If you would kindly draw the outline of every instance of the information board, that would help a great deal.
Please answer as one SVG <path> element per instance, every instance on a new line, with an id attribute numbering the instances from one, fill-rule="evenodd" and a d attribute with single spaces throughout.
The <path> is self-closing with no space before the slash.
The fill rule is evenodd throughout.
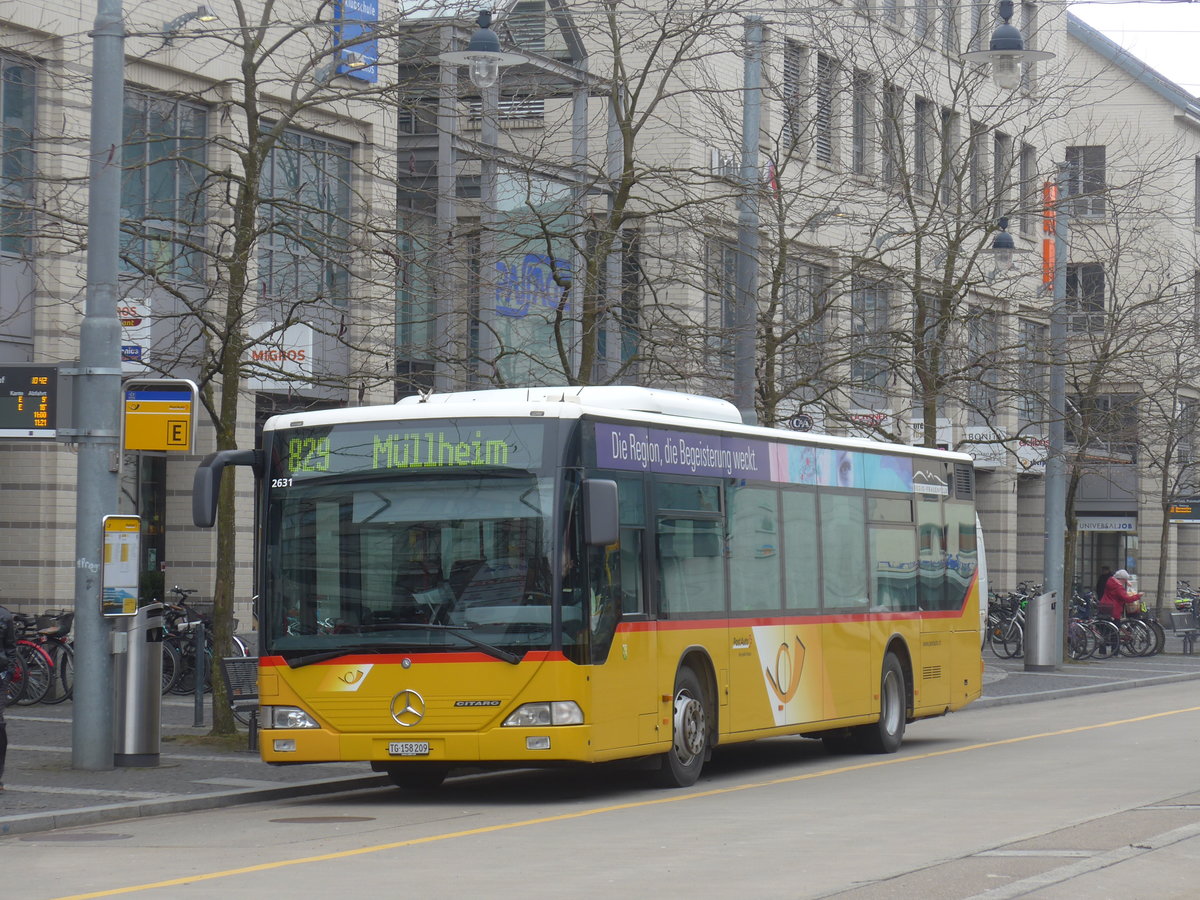
<path id="1" fill-rule="evenodd" d="M 58 367 L 53 365 L 22 364 L 18 365 L 0 364 L 0 438 L 55 438 L 57 433 L 58 415 Z"/>
<path id="2" fill-rule="evenodd" d="M 137 611 L 141 519 L 137 516 L 124 516 L 110 515 L 103 518 L 104 556 L 102 570 L 102 611 L 105 616 L 134 615 Z"/>

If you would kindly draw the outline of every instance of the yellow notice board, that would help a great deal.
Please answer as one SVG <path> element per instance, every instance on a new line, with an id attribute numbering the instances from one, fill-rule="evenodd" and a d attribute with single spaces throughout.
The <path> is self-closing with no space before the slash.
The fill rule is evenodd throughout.
<path id="1" fill-rule="evenodd" d="M 191 451 L 197 388 L 195 384 L 186 380 L 165 380 L 161 381 L 131 381 L 126 384 L 124 395 L 124 450 Z"/>
<path id="2" fill-rule="evenodd" d="M 102 611 L 105 616 L 134 615 L 137 610 L 141 519 L 137 516 L 119 516 L 111 515 L 103 518 L 104 554 L 102 569 Z"/>

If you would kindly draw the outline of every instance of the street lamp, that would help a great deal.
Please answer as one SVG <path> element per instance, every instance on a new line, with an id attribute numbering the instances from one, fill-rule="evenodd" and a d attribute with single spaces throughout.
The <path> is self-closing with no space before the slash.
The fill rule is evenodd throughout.
<path id="1" fill-rule="evenodd" d="M 991 63 L 994 83 L 1001 89 L 1012 90 L 1020 86 L 1021 78 L 1021 65 L 1053 58 L 1055 54 L 1051 52 L 1026 49 L 1020 31 L 1010 23 L 1014 10 L 1013 0 L 999 0 L 998 13 L 1003 22 L 993 31 L 988 49 L 964 53 L 961 58 L 966 61 Z"/>
<path id="2" fill-rule="evenodd" d="M 479 13 L 476 21 L 479 28 L 472 36 L 465 50 L 442 52 L 439 57 L 442 62 L 452 65 L 469 65 L 469 77 L 473 84 L 482 90 L 495 86 L 499 79 L 500 67 L 518 64 L 526 60 L 522 54 L 502 51 L 498 36 L 491 28 L 492 12 L 485 10 Z"/>

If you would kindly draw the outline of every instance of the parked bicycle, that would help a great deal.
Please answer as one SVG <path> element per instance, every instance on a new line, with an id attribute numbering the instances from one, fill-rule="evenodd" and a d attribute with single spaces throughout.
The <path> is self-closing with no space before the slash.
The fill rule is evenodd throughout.
<path id="1" fill-rule="evenodd" d="M 163 624 L 163 654 L 162 693 L 190 694 L 195 691 L 198 658 L 203 658 L 204 692 L 210 691 L 214 653 L 213 622 L 210 610 L 188 600 L 195 590 L 174 586 L 169 590 L 174 596 L 173 601 L 164 603 Z M 248 656 L 249 652 L 245 642 L 235 634 L 232 638 L 232 655 Z M 203 651 L 199 650 L 201 630 L 203 634 Z M 233 629 L 237 628 L 237 620 L 233 619 Z"/>

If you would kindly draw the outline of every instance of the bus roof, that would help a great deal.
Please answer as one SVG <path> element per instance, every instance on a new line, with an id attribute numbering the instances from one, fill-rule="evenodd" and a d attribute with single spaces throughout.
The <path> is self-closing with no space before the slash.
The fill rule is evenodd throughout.
<path id="1" fill-rule="evenodd" d="M 268 419 L 263 430 L 368 422 L 395 419 L 415 420 L 467 416 L 495 418 L 538 416 L 560 418 L 577 418 L 587 415 L 648 424 L 690 428 L 704 428 L 762 438 L 817 445 L 898 451 L 917 456 L 930 456 L 962 462 L 974 462 L 968 454 L 853 437 L 841 437 L 743 424 L 735 405 L 719 398 L 637 386 L 548 386 L 439 393 L 406 397 L 394 404 L 340 408 L 279 414 Z"/>

